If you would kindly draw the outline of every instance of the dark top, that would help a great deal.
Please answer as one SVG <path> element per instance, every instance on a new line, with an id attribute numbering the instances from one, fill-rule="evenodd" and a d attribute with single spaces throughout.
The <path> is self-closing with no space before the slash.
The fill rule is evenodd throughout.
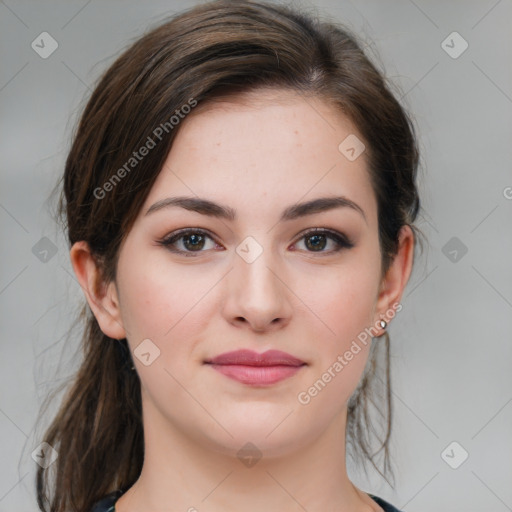
<path id="1" fill-rule="evenodd" d="M 97 502 L 96 502 L 91 511 L 92 512 L 115 512 L 114 504 L 117 500 L 123 493 L 122 491 L 118 490 L 107 495 L 103 498 Z M 385 512 L 402 512 L 396 508 L 392 505 L 381 498 L 371 494 L 367 493 L 374 501 L 382 507 Z"/>

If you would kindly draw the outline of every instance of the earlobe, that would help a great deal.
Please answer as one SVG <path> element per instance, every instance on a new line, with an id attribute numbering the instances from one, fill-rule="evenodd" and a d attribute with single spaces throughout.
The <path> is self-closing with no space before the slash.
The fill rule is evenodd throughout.
<path id="1" fill-rule="evenodd" d="M 411 274 L 414 256 L 414 234 L 410 226 L 406 225 L 401 228 L 399 236 L 399 246 L 398 251 L 385 276 L 382 281 L 376 308 L 377 314 L 376 322 L 382 318 L 389 323 L 390 318 L 394 317 L 396 311 L 396 307 L 400 302 L 404 290 Z"/>
<path id="2" fill-rule="evenodd" d="M 103 333 L 108 336 L 115 339 L 121 339 L 126 337 L 126 333 L 121 318 L 119 303 L 116 287 L 114 282 L 104 283 L 101 277 L 101 273 L 86 241 L 79 241 L 74 244 L 70 251 L 70 257 L 73 268 L 78 281 L 85 295 L 89 305 Z"/>

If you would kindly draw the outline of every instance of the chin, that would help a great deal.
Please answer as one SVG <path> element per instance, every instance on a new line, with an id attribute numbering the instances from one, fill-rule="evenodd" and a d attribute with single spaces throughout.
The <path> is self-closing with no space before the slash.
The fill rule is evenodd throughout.
<path id="1" fill-rule="evenodd" d="M 228 419 L 224 416 L 223 426 L 233 437 L 228 436 L 223 430 L 221 435 L 212 436 L 213 432 L 205 427 L 204 432 L 215 451 L 231 456 L 235 454 L 238 458 L 245 453 L 253 451 L 258 455 L 270 458 L 288 455 L 299 449 L 313 440 L 315 436 L 311 429 L 305 429 L 304 423 L 300 421 L 297 415 L 292 412 L 292 407 L 287 408 L 280 406 L 275 408 L 272 414 L 263 414 L 269 411 L 269 406 L 259 410 L 253 403 L 250 414 L 238 414 Z M 219 434 L 219 429 L 216 429 L 215 434 Z"/>

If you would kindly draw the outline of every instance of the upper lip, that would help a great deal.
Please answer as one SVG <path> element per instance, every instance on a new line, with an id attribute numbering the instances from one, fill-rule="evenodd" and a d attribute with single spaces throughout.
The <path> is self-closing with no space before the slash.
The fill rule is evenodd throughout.
<path id="1" fill-rule="evenodd" d="M 305 362 L 285 352 L 277 350 L 269 350 L 261 354 L 251 350 L 243 349 L 224 353 L 204 362 L 211 364 L 228 365 L 264 366 L 275 366 L 279 365 L 286 366 L 293 366 L 297 367 L 306 364 Z"/>

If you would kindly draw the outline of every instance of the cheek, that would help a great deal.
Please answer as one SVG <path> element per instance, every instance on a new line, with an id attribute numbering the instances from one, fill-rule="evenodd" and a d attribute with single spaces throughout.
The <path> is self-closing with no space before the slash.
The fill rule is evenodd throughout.
<path id="1" fill-rule="evenodd" d="M 142 245 L 128 237 L 119 257 L 118 264 L 118 285 L 120 293 L 121 314 L 128 338 L 133 348 L 142 340 L 148 338 L 156 341 L 166 322 L 173 320 L 168 315 L 172 310 L 166 306 L 172 301 L 173 295 L 177 295 L 177 288 L 168 286 L 167 279 L 167 272 L 163 272 L 158 266 L 152 265 L 144 252 L 136 249 Z"/>
<path id="2" fill-rule="evenodd" d="M 203 316 L 203 309 L 208 302 L 208 292 L 215 284 L 214 275 L 202 271 L 197 267 L 181 267 L 171 264 L 160 254 L 154 258 L 133 253 L 128 256 L 126 251 L 124 257 L 119 259 L 119 269 L 122 319 L 128 333 L 129 340 L 133 348 L 144 339 L 149 338 L 163 351 L 173 339 L 181 339 L 188 337 L 199 328 L 197 320 Z M 182 343 L 172 349 L 178 351 Z"/>
<path id="3" fill-rule="evenodd" d="M 301 405 L 307 405 L 305 413 L 312 422 L 330 422 L 335 415 L 342 412 L 360 380 L 368 359 L 372 338 L 365 330 L 372 325 L 372 316 L 376 291 L 375 278 L 367 271 L 359 271 L 354 268 L 352 273 L 341 272 L 337 277 L 324 283 L 322 294 L 317 288 L 316 303 L 311 308 L 323 322 L 319 324 L 325 334 L 312 336 L 315 341 L 315 349 L 316 359 L 297 399 Z"/>
<path id="4" fill-rule="evenodd" d="M 308 305 L 313 313 L 323 320 L 327 336 L 338 348 L 349 340 L 355 337 L 366 328 L 371 326 L 373 322 L 373 313 L 376 302 L 378 287 L 378 273 L 361 260 L 359 264 L 345 266 L 337 271 L 329 269 L 329 275 L 316 280 L 316 286 L 310 285 L 307 289 L 303 289 L 302 295 L 308 299 Z"/>
<path id="5" fill-rule="evenodd" d="M 368 256 L 368 250 L 367 255 L 355 254 L 341 267 L 329 269 L 329 276 L 317 276 L 315 287 L 311 281 L 307 288 L 302 288 L 302 295 L 308 298 L 307 305 L 313 313 L 310 317 L 317 316 L 318 334 L 313 336 L 317 359 L 306 386 L 314 386 L 303 389 L 307 396 L 316 401 L 315 413 L 330 415 L 344 406 L 358 384 L 367 361 L 372 341 L 371 335 L 364 331 L 373 325 L 373 316 L 378 290 L 380 268 L 378 258 Z M 329 403 L 338 405 L 328 412 L 321 409 Z"/>

